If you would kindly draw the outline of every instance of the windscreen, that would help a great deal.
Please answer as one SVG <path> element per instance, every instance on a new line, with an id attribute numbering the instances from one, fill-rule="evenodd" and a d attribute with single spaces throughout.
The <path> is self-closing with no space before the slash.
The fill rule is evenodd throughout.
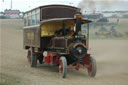
<path id="1" fill-rule="evenodd" d="M 61 6 L 51 6 L 49 7 L 45 7 L 41 9 L 42 11 L 42 15 L 41 13 L 42 19 L 42 20 L 46 19 L 59 18 L 73 18 L 76 13 L 77 8 L 76 10 L 76 8 Z"/>

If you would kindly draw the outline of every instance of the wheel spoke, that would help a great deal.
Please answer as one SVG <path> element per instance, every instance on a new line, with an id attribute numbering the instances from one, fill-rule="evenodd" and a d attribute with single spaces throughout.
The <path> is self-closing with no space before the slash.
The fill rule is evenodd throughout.
<path id="1" fill-rule="evenodd" d="M 28 58 L 28 63 L 31 64 L 31 53 L 32 52 L 28 51 L 27 60 Z"/>
<path id="2" fill-rule="evenodd" d="M 89 71 L 88 69 L 89 73 L 92 73 L 93 69 L 92 66 L 92 62 L 90 62 L 89 65 Z"/>
<path id="3" fill-rule="evenodd" d="M 59 70 L 60 74 L 64 73 L 63 72 L 63 65 L 61 59 L 60 61 Z"/>

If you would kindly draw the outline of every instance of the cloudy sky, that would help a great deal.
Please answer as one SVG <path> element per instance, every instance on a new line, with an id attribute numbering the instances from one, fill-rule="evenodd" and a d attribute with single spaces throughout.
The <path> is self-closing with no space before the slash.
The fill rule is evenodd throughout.
<path id="1" fill-rule="evenodd" d="M 22 11 L 26 11 L 33 8 L 43 5 L 54 4 L 62 4 L 75 6 L 77 7 L 82 0 L 12 0 L 13 4 L 12 5 L 12 9 L 18 9 Z M 128 10 L 128 0 L 85 0 L 83 1 L 94 1 L 92 2 L 96 4 L 95 5 L 94 9 L 95 8 L 98 10 Z M 0 11 L 2 11 L 6 9 L 10 9 L 10 4 L 11 0 L 0 0 Z M 96 2 L 101 1 L 101 2 L 103 1 L 104 3 L 106 2 L 108 3 L 109 1 L 109 5 L 106 7 L 104 8 L 106 9 L 102 9 L 105 4 L 104 4 L 100 3 L 100 4 Z M 90 8 L 88 4 L 86 7 L 88 6 L 88 8 Z M 119 2 L 116 2 L 117 1 Z"/>

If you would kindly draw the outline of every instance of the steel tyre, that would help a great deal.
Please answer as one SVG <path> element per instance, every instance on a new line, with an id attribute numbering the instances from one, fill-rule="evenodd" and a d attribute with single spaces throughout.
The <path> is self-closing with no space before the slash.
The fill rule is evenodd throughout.
<path id="1" fill-rule="evenodd" d="M 65 57 L 63 56 L 62 56 L 59 61 L 59 72 L 63 79 L 64 77 L 65 79 L 67 72 L 67 61 Z"/>

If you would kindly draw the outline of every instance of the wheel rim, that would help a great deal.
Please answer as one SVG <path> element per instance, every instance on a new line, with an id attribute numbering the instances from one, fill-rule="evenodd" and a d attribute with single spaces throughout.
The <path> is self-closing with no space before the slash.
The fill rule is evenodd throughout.
<path id="1" fill-rule="evenodd" d="M 61 59 L 59 62 L 59 73 L 62 74 L 63 74 L 63 64 Z"/>
<path id="2" fill-rule="evenodd" d="M 90 76 L 93 71 L 93 68 L 91 60 L 89 64 L 88 71 L 88 72 Z"/>
<path id="3" fill-rule="evenodd" d="M 32 60 L 31 59 L 31 53 L 32 52 L 28 51 L 27 60 L 28 58 L 28 62 L 30 65 Z"/>

